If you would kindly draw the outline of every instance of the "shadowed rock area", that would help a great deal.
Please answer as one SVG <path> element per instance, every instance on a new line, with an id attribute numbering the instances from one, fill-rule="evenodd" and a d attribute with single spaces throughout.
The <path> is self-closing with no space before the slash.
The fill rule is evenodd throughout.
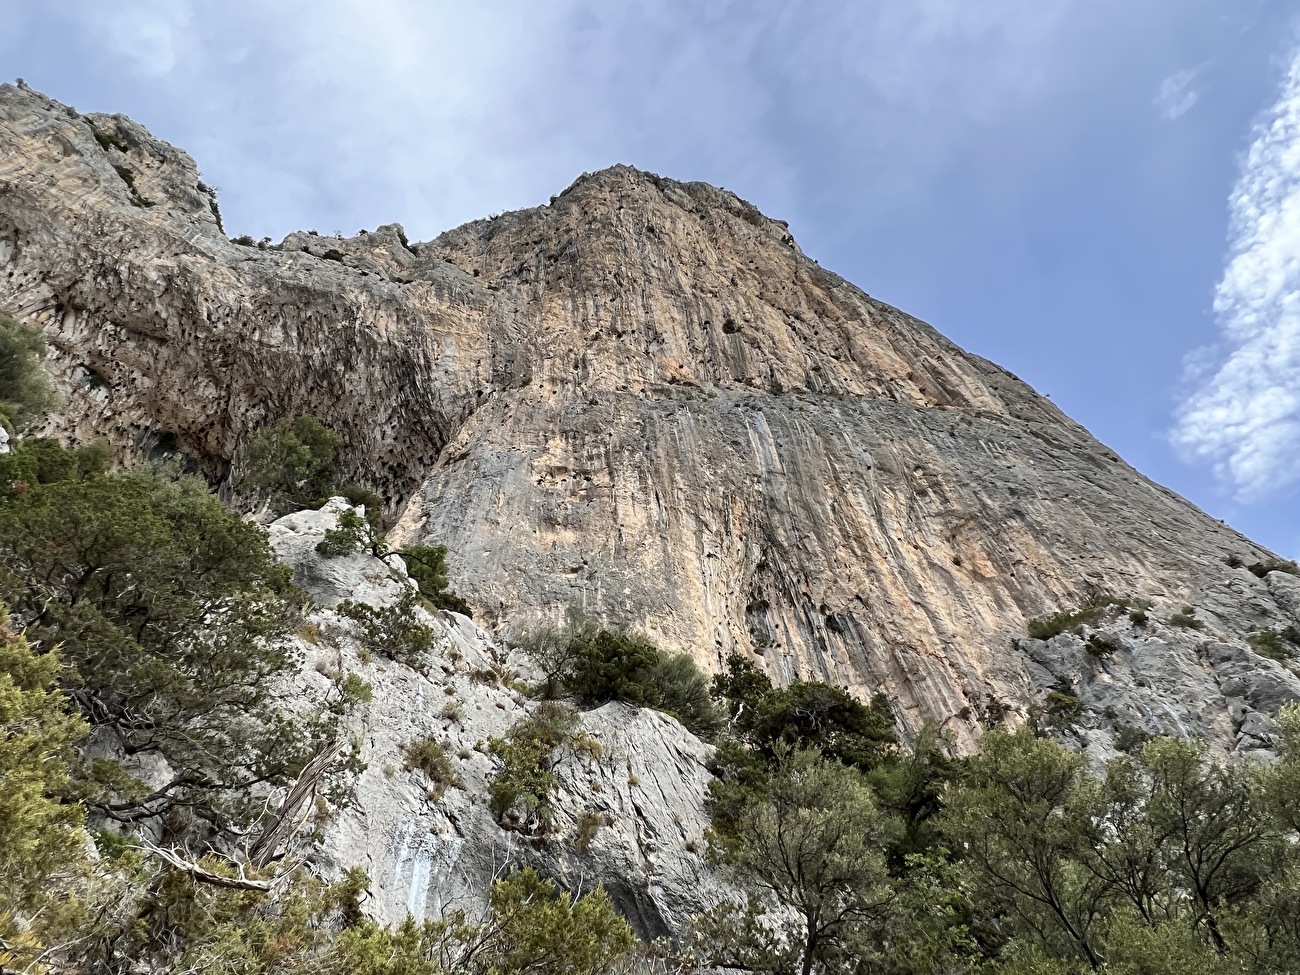
<path id="1" fill-rule="evenodd" d="M 1268 563 L 1271 554 L 1138 473 L 1020 380 L 804 257 L 786 227 L 729 192 L 618 166 L 582 177 L 547 205 L 468 224 L 426 243 L 409 244 L 396 224 L 343 240 L 298 233 L 269 248 L 229 241 L 193 159 L 122 116 L 82 115 L 35 92 L 0 85 L 0 309 L 43 327 L 65 403 L 50 432 L 79 440 L 105 437 L 121 457 L 176 446 L 216 482 L 227 478 L 247 434 L 265 422 L 310 411 L 345 437 L 344 475 L 380 489 L 398 519 L 393 542 L 433 540 L 450 548 L 453 587 L 473 603 L 482 626 L 557 615 L 570 603 L 615 623 L 641 627 L 665 650 L 685 650 L 712 670 L 734 649 L 752 656 L 779 682 L 808 677 L 890 697 L 905 732 L 932 717 L 969 745 L 987 721 L 989 695 L 1023 715 L 1057 683 L 1069 682 L 1083 709 L 1076 734 L 1107 752 L 1118 720 L 1172 733 L 1203 732 L 1223 748 L 1267 747 L 1267 725 L 1249 718 L 1300 692 L 1291 663 L 1259 657 L 1246 637 L 1298 624 L 1295 588 L 1223 562 Z M 1111 619 L 1118 649 L 1100 656 L 1083 653 L 1086 630 L 1047 642 L 1023 640 L 1029 619 L 1079 605 L 1092 591 L 1155 601 L 1148 627 Z M 1183 605 L 1205 607 L 1202 631 L 1165 626 Z"/>

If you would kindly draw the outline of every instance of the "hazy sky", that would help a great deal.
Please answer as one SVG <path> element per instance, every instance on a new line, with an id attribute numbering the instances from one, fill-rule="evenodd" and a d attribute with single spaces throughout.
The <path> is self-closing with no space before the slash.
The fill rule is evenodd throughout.
<path id="1" fill-rule="evenodd" d="M 415 240 L 492 212 L 542 203 L 582 172 L 624 161 L 672 177 L 725 185 L 789 225 L 806 254 L 1027 380 L 1147 474 L 1288 557 L 1300 554 L 1300 17 L 1295 0 L 660 0 L 656 2 L 344 0 L 200 3 L 187 0 L 3 0 L 0 70 L 84 111 L 122 111 L 193 154 L 221 195 L 228 233 L 278 237 L 296 228 L 348 233 L 398 219 Z"/>

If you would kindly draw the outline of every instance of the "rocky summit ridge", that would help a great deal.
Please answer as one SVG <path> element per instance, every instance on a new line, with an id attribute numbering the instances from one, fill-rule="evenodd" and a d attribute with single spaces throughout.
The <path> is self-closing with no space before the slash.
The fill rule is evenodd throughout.
<path id="1" fill-rule="evenodd" d="M 568 605 L 646 632 L 664 649 L 688 651 L 708 670 L 739 650 L 780 682 L 809 677 L 889 697 L 905 733 L 933 718 L 968 745 L 1003 704 L 1023 716 L 1054 692 L 1073 701 L 1069 733 L 1104 757 L 1123 728 L 1206 736 L 1225 750 L 1269 748 L 1272 711 L 1300 694 L 1293 664 L 1257 653 L 1251 635 L 1300 625 L 1300 577 L 1274 570 L 1275 556 L 1139 473 L 1021 380 L 819 266 L 800 251 L 787 226 L 726 191 L 617 166 L 582 177 L 546 205 L 474 222 L 416 244 L 395 223 L 345 239 L 296 232 L 277 245 L 230 241 L 194 160 L 122 115 L 83 115 L 27 88 L 0 85 L 0 309 L 43 328 L 64 402 L 48 432 L 78 441 L 104 437 L 122 458 L 173 448 L 221 483 L 251 431 L 276 418 L 311 413 L 345 436 L 344 473 L 381 491 L 396 520 L 393 541 L 447 544 L 454 588 L 470 601 L 483 628 L 557 615 Z M 1114 611 L 1043 640 L 1026 636 L 1030 620 L 1079 606 L 1097 593 L 1152 602 L 1143 622 Z M 1193 606 L 1200 628 L 1178 623 Z"/>

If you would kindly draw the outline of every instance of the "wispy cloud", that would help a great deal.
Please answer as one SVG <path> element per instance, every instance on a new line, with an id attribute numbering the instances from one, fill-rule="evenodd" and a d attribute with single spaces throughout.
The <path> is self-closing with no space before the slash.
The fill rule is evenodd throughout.
<path id="1" fill-rule="evenodd" d="M 1229 257 L 1215 293 L 1214 308 L 1222 336 L 1215 369 L 1204 369 L 1204 352 L 1198 360 L 1199 374 L 1188 375 L 1193 390 L 1180 411 L 1172 440 L 1188 459 L 1208 461 L 1242 501 L 1260 500 L 1283 492 L 1300 480 L 1300 47 L 1296 48 L 1276 101 L 1258 122 L 1230 200 L 1231 223 Z"/>
<path id="2" fill-rule="evenodd" d="M 1192 109 L 1204 92 L 1195 86 L 1196 80 L 1207 65 L 1201 65 L 1196 67 L 1181 70 L 1163 80 L 1153 101 L 1153 105 L 1168 120 L 1176 120 Z"/>
<path id="3" fill-rule="evenodd" d="M 1042 96 L 1058 39 L 1070 36 L 1064 21 L 1079 0 L 1006 0 L 993 6 L 963 0 L 891 0 L 852 6 L 823 0 L 792 6 L 783 0 L 650 0 L 458 3 L 447 0 L 283 0 L 274 4 L 243 0 L 208 6 L 188 0 L 70 0 L 60 5 L 18 0 L 35 32 L 57 28 L 119 85 L 112 103 L 83 106 L 118 110 L 135 104 L 121 92 L 139 91 L 141 120 L 192 152 L 223 190 L 223 211 L 233 231 L 277 235 L 305 225 L 327 232 L 400 217 L 418 237 L 491 211 L 540 203 L 583 171 L 622 160 L 681 177 L 722 182 L 784 217 L 832 171 L 872 185 L 875 198 L 889 201 L 960 158 L 966 144 Z M 793 171 L 811 143 L 819 145 L 817 179 L 797 178 Z"/>

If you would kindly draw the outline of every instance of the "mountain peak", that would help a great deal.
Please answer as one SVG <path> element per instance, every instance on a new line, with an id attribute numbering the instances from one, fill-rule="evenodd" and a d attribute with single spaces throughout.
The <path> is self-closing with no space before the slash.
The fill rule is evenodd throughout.
<path id="1" fill-rule="evenodd" d="M 717 669 L 732 651 L 756 661 L 779 683 L 809 677 L 892 698 L 905 731 L 934 719 L 967 744 L 987 725 L 993 699 L 1027 716 L 1049 688 L 1070 683 L 1099 742 L 1113 732 L 1111 713 L 1165 713 L 1232 748 L 1243 708 L 1264 708 L 1245 684 L 1229 699 L 1216 681 L 1249 661 L 1248 632 L 1299 623 L 1300 599 L 1276 571 L 1265 580 L 1238 567 L 1272 555 L 1136 472 L 1024 383 L 805 258 L 784 225 L 728 191 L 617 165 L 580 177 L 548 205 L 472 222 L 415 246 L 393 225 L 348 239 L 294 234 L 275 247 L 227 241 L 191 158 L 119 116 L 80 116 L 37 94 L 4 85 L 0 110 L 0 306 L 43 328 L 66 406 L 49 431 L 74 440 L 106 439 L 123 459 L 174 443 L 215 482 L 227 477 L 250 433 L 266 422 L 310 412 L 342 435 L 344 475 L 383 493 L 397 522 L 391 541 L 447 544 L 455 583 L 488 627 L 580 607 Z M 1123 667 L 1086 652 L 1086 629 L 1047 642 L 1025 638 L 1028 621 L 1077 607 L 1099 595 L 1154 602 L 1149 630 L 1108 617 Z M 1209 627 L 1202 637 L 1169 621 L 1194 604 Z"/>

